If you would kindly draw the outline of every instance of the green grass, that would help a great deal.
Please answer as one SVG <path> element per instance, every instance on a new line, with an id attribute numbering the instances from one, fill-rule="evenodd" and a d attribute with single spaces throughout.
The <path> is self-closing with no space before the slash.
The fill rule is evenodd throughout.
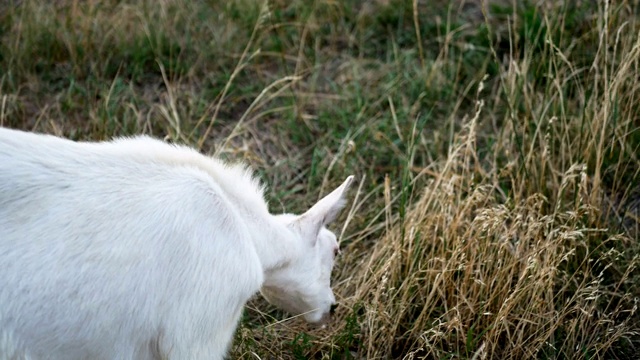
<path id="1" fill-rule="evenodd" d="M 352 173 L 360 180 L 352 205 L 342 217 L 347 227 L 335 226 L 344 250 L 334 272 L 335 291 L 340 304 L 335 320 L 325 329 L 315 329 L 279 311 L 258 297 L 249 303 L 232 348 L 232 358 L 339 359 L 431 358 L 436 359 L 497 359 L 634 358 L 640 345 L 640 318 L 636 309 L 640 291 L 640 221 L 640 86 L 639 6 L 634 2 L 531 2 L 487 1 L 319 0 L 145 1 L 24 1 L 0 4 L 0 125 L 85 140 L 144 133 L 195 146 L 205 153 L 248 162 L 269 187 L 268 196 L 272 211 L 301 211 Z"/>

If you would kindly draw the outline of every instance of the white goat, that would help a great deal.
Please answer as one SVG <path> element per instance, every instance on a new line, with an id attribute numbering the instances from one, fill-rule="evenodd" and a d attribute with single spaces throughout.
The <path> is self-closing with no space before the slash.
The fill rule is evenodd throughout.
<path id="1" fill-rule="evenodd" d="M 99 143 L 76 142 L 51 136 L 0 128 L 0 357 L 47 359 L 222 359 L 226 354 L 246 301 L 259 290 L 270 302 L 311 322 L 320 322 L 327 317 L 335 300 L 330 284 L 330 276 L 338 246 L 335 235 L 325 228 L 343 207 L 352 176 L 302 215 L 271 215 L 263 198 L 263 189 L 244 166 L 225 164 L 189 148 L 171 145 L 144 136 Z"/>

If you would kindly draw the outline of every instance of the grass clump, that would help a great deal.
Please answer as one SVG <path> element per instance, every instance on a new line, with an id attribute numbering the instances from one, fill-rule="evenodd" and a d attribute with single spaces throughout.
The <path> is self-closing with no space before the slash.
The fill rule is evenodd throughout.
<path id="1" fill-rule="evenodd" d="M 637 302 L 639 295 L 640 140 L 638 6 L 635 2 L 594 2 L 420 1 L 388 0 L 364 1 L 172 1 L 82 2 L 69 0 L 52 3 L 25 1 L 0 5 L 0 125 L 87 139 L 103 139 L 118 135 L 147 133 L 199 147 L 203 152 L 250 162 L 269 185 L 272 211 L 300 211 L 350 174 L 357 174 L 361 183 L 340 234 L 343 252 L 335 270 L 335 291 L 340 304 L 335 321 L 323 329 L 310 328 L 297 318 L 290 319 L 258 298 L 249 304 L 232 349 L 232 358 L 337 359 L 435 358 L 476 359 L 634 358 L 640 342 Z"/>

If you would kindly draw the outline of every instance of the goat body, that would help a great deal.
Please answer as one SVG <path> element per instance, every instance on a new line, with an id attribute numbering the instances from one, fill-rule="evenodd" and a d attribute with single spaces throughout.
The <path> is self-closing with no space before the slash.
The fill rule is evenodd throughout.
<path id="1" fill-rule="evenodd" d="M 325 255 L 336 248 L 335 236 L 323 227 L 343 205 L 343 196 L 352 178 L 303 215 L 270 215 L 261 186 L 244 166 L 226 164 L 186 147 L 172 145 L 147 137 L 129 138 L 100 143 L 76 142 L 51 136 L 0 128 L 0 358 L 74 359 L 221 359 L 226 354 L 246 301 L 259 290 L 284 289 L 273 302 L 289 311 L 306 312 L 308 321 L 320 321 L 334 301 L 329 282 L 333 260 Z"/>

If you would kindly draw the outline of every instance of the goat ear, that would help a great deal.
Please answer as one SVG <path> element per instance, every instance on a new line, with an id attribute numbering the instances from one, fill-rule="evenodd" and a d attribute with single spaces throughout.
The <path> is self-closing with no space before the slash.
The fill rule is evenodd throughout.
<path id="1" fill-rule="evenodd" d="M 297 219 L 298 225 L 304 237 L 310 240 L 314 246 L 315 242 L 322 227 L 332 222 L 346 203 L 345 195 L 355 176 L 349 176 L 340 186 L 320 200 L 306 212 Z"/>

